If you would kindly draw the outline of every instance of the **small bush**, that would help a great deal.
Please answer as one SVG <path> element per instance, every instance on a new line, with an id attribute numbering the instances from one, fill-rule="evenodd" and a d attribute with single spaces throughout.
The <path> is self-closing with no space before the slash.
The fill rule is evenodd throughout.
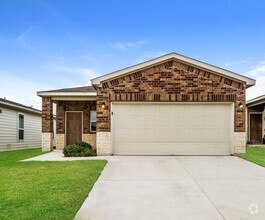
<path id="1" fill-rule="evenodd" d="M 85 151 L 84 156 L 96 156 L 97 154 L 95 149 L 91 149 L 90 151 L 89 149 Z"/>
<path id="2" fill-rule="evenodd" d="M 84 156 L 84 148 L 82 146 L 75 144 L 71 144 L 73 145 L 69 145 L 65 147 L 63 152 L 66 157 L 77 157 Z"/>
<path id="3" fill-rule="evenodd" d="M 78 145 L 86 149 L 90 149 L 90 150 L 94 148 L 90 145 L 90 144 L 83 141 L 79 142 L 77 142 L 76 145 Z"/>
<path id="4" fill-rule="evenodd" d="M 63 152 L 66 158 L 67 157 L 81 157 L 94 156 L 98 155 L 96 153 L 96 151 L 91 145 L 87 143 L 82 141 L 83 142 L 77 142 L 79 143 L 69 145 L 64 148 Z"/>

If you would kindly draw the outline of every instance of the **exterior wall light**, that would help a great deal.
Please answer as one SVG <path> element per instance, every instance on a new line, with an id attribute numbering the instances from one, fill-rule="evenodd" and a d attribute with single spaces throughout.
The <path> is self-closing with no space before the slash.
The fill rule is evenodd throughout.
<path id="1" fill-rule="evenodd" d="M 102 101 L 102 108 L 105 108 L 105 101 Z"/>
<path id="2" fill-rule="evenodd" d="M 239 103 L 239 108 L 241 108 L 241 109 L 245 106 L 241 103 Z"/>

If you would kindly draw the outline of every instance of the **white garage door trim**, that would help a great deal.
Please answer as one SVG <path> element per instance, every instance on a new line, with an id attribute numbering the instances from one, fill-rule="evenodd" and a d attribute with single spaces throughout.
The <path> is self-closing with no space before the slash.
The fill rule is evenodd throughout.
<path id="1" fill-rule="evenodd" d="M 111 105 L 111 149 L 113 154 L 118 155 L 127 155 L 125 154 L 117 154 L 117 152 L 115 152 L 114 139 L 114 122 L 113 118 L 115 117 L 115 106 L 128 105 L 179 105 L 185 106 L 189 105 L 191 106 L 194 105 L 210 105 L 212 106 L 225 105 L 231 109 L 230 118 L 230 138 L 229 142 L 230 146 L 230 152 L 224 153 L 206 153 L 200 154 L 202 153 L 191 154 L 193 155 L 227 155 L 234 154 L 233 140 L 234 134 L 234 103 L 230 102 L 211 102 L 213 103 L 207 102 L 198 102 L 194 103 L 184 102 L 173 103 L 169 102 L 112 102 Z M 163 153 L 159 154 L 155 153 L 153 154 L 142 154 L 145 155 L 169 155 L 171 154 Z M 190 154 L 181 152 L 183 153 L 179 153 L 176 155 L 192 155 Z M 142 155 L 140 154 L 128 154 L 131 155 Z M 113 113 L 113 109 L 114 111 L 114 116 Z"/>

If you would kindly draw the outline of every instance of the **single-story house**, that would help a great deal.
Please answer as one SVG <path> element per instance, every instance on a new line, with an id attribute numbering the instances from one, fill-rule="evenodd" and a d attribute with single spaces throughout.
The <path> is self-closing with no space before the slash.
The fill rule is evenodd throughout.
<path id="1" fill-rule="evenodd" d="M 248 144 L 258 145 L 265 144 L 265 95 L 263 95 L 247 101 L 247 114 L 248 126 L 247 131 L 248 135 L 247 136 Z"/>
<path id="2" fill-rule="evenodd" d="M 41 147 L 42 139 L 41 125 L 42 119 L 42 112 L 39 110 L 32 107 L 26 106 L 19 103 L 8 100 L 5 97 L 4 99 L 0 98 L 0 151 L 18 150 L 22 149 L 39 148 Z"/>
<path id="3" fill-rule="evenodd" d="M 52 121 L 53 103 L 57 103 L 57 141 L 56 148 L 62 149 L 67 145 L 82 140 L 91 144 L 96 148 L 99 155 L 224 155 L 241 154 L 245 152 L 246 140 L 246 89 L 256 84 L 255 80 L 215 66 L 175 53 L 171 53 L 118 71 L 116 71 L 91 80 L 92 86 L 38 92 L 37 94 L 42 97 L 42 112 L 43 116 L 42 127 L 42 147 L 44 151 L 52 150 L 53 119 Z"/>

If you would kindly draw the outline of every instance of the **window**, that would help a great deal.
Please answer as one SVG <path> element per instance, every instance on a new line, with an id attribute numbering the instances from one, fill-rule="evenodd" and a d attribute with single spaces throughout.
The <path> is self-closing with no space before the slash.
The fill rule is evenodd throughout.
<path id="1" fill-rule="evenodd" d="M 18 132 L 18 136 L 19 140 L 24 140 L 24 115 L 20 114 L 19 115 L 19 123 Z"/>
<path id="2" fill-rule="evenodd" d="M 92 132 L 96 132 L 96 111 L 90 111 L 90 131 Z"/>

